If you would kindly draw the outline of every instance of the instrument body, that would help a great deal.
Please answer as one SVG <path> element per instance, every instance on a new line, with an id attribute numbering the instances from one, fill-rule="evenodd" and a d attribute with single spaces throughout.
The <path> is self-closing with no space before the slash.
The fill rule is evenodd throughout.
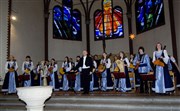
<path id="1" fill-rule="evenodd" d="M 63 75 L 65 74 L 65 70 L 62 66 L 59 70 L 59 72 L 62 76 Z"/>
<path id="2" fill-rule="evenodd" d="M 153 64 L 156 65 L 164 67 L 165 65 L 163 61 L 163 60 L 158 59 L 154 61 Z"/>
<path id="3" fill-rule="evenodd" d="M 116 60 L 115 63 L 116 63 L 118 68 L 119 68 L 119 72 L 124 73 L 125 72 L 124 65 L 124 61 L 122 60 Z"/>
<path id="4" fill-rule="evenodd" d="M 102 73 L 103 72 L 104 72 L 106 68 L 105 64 L 100 64 L 98 67 L 98 72 Z"/>
<path id="5" fill-rule="evenodd" d="M 9 71 L 10 72 L 14 72 L 15 71 L 14 68 L 10 68 Z"/>
<path id="6" fill-rule="evenodd" d="M 117 66 L 114 68 L 114 72 L 119 72 L 120 71 L 118 67 Z"/>
<path id="7" fill-rule="evenodd" d="M 116 60 L 115 62 L 117 65 L 117 66 L 114 70 L 113 74 L 115 78 L 115 79 L 124 78 L 126 77 L 125 73 L 124 62 L 123 60 L 118 60 L 120 59 Z"/>
<path id="8" fill-rule="evenodd" d="M 30 69 L 26 68 L 24 72 L 27 74 L 30 74 Z"/>
<path id="9" fill-rule="evenodd" d="M 134 69 L 135 69 L 135 67 L 131 62 L 129 68 Z"/>

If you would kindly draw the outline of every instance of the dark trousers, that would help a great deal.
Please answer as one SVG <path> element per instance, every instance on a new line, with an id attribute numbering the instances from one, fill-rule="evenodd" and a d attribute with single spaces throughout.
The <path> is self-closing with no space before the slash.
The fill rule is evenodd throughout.
<path id="1" fill-rule="evenodd" d="M 89 93 L 90 85 L 90 79 L 91 81 L 90 77 L 91 77 L 90 73 L 90 69 L 82 69 L 82 86 L 84 90 L 84 93 Z"/>
<path id="2" fill-rule="evenodd" d="M 136 85 L 140 85 L 140 80 L 141 82 L 140 78 L 141 78 L 139 73 L 138 70 L 139 69 L 135 70 L 134 69 L 135 77 L 135 81 Z"/>

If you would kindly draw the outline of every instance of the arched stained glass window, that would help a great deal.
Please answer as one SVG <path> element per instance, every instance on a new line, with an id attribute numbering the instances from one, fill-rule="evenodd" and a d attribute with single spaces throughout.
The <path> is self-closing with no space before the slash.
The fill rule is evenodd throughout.
<path id="1" fill-rule="evenodd" d="M 96 10 L 94 14 L 94 18 L 95 28 L 95 38 L 98 39 L 99 39 L 103 37 L 103 22 L 102 11 L 100 10 Z"/>
<path id="2" fill-rule="evenodd" d="M 99 9 L 94 12 L 94 26 L 95 30 L 94 28 L 95 34 L 95 40 L 102 40 L 103 38 L 108 39 L 120 38 L 124 36 L 123 27 L 123 12 L 121 7 L 117 6 L 113 8 L 112 1 L 113 0 L 102 0 L 102 10 L 99 10 Z"/>
<path id="3" fill-rule="evenodd" d="M 123 36 L 123 12 L 121 7 L 117 6 L 113 9 L 113 32 L 115 37 L 119 37 Z"/>
<path id="4" fill-rule="evenodd" d="M 73 9 L 72 16 L 72 35 L 73 39 L 77 39 L 75 38 L 81 37 L 81 14 L 79 10 L 75 9 L 74 11 Z"/>
<path id="5" fill-rule="evenodd" d="M 72 0 L 63 0 L 62 3 L 62 7 L 58 6 L 55 6 L 53 9 L 53 38 L 62 39 L 73 40 L 77 40 L 81 41 L 82 40 L 81 33 L 81 15 L 80 11 L 76 9 L 74 10 L 72 10 Z"/>
<path id="6" fill-rule="evenodd" d="M 135 10 L 136 12 L 136 23 L 137 33 L 141 33 L 157 27 L 165 24 L 164 9 L 164 7 L 163 0 L 136 0 Z"/>

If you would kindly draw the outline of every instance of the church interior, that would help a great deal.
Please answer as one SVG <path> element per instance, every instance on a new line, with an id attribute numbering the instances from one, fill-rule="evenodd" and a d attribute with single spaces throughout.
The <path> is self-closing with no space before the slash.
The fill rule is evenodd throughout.
<path id="1" fill-rule="evenodd" d="M 59 111 L 153 111 L 180 111 L 180 65 L 178 65 L 180 62 L 180 20 L 180 1 L 178 0 L 0 0 L 0 111 Z M 43 101 L 40 106 L 37 101 L 44 95 Z M 43 87 L 48 89 L 42 89 Z M 22 97 L 25 92 L 26 94 Z"/>

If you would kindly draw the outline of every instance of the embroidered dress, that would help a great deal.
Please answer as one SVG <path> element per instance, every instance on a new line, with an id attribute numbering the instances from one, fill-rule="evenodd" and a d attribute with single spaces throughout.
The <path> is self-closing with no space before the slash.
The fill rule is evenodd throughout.
<path id="1" fill-rule="evenodd" d="M 158 59 L 162 56 L 163 58 L 163 62 L 164 60 L 165 65 L 164 67 L 160 66 L 155 66 L 155 72 L 154 70 L 155 74 L 156 80 L 154 81 L 152 90 L 156 92 L 157 93 L 164 93 L 169 92 L 174 90 L 174 88 L 172 80 L 170 76 L 167 63 L 168 63 L 169 59 L 168 55 L 166 50 L 162 51 L 162 50 L 160 51 L 155 51 L 153 54 L 153 62 Z"/>
<path id="2" fill-rule="evenodd" d="M 16 93 L 16 87 L 18 87 L 19 86 L 18 81 L 18 76 L 16 71 L 18 68 L 17 62 L 15 61 L 7 61 L 5 65 L 5 71 L 6 73 L 4 81 L 2 88 L 2 92 L 15 93 Z M 10 69 L 13 69 L 13 71 L 10 71 Z"/>

